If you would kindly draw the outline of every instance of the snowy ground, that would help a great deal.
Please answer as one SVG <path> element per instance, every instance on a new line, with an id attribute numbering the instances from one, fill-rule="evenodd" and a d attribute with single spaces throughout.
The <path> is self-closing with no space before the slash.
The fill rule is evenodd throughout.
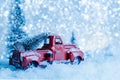
<path id="1" fill-rule="evenodd" d="M 44 79 L 57 80 L 55 79 L 60 80 L 118 80 L 120 79 L 119 75 L 120 75 L 119 69 L 120 71 L 119 59 L 115 58 L 115 56 L 106 56 L 106 57 L 103 61 L 101 58 L 97 58 L 102 60 L 96 60 L 93 58 L 89 58 L 87 59 L 79 65 L 73 65 L 67 64 L 69 65 L 63 64 L 59 64 L 55 63 L 52 65 L 48 65 L 47 68 L 43 69 L 38 67 L 39 68 L 32 68 L 25 70 L 27 71 L 19 70 L 14 70 L 14 68 L 7 67 L 9 66 L 7 64 L 6 66 L 4 65 L 8 63 L 6 63 L 2 64 L 5 66 L 3 68 L 0 64 L 1 69 L 0 70 L 0 80 L 7 79 L 31 79 L 29 80 L 36 79 Z"/>

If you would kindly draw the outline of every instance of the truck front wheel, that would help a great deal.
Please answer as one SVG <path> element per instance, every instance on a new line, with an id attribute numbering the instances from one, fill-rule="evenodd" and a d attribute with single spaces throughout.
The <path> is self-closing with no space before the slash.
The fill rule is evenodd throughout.
<path id="1" fill-rule="evenodd" d="M 71 64 L 77 64 L 77 65 L 81 63 L 81 59 L 78 55 L 77 57 L 75 57 L 74 61 L 71 61 Z"/>

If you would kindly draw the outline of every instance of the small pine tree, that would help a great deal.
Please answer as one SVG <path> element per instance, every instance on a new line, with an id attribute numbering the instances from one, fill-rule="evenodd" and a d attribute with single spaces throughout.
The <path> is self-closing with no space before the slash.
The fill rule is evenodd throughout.
<path id="1" fill-rule="evenodd" d="M 46 33 L 42 33 L 33 37 L 28 37 L 24 39 L 20 40 L 14 44 L 16 50 L 21 51 L 29 50 L 33 50 L 37 48 L 37 47 L 50 35 Z"/>
<path id="2" fill-rule="evenodd" d="M 75 44 L 75 37 L 74 32 L 72 32 L 71 41 L 72 44 Z"/>
<path id="3" fill-rule="evenodd" d="M 12 52 L 10 51 L 14 49 L 13 44 L 18 40 L 23 38 L 27 36 L 27 35 L 22 29 L 22 28 L 25 24 L 25 18 L 22 10 L 20 6 L 21 4 L 21 0 L 11 0 L 10 13 L 9 11 L 8 21 L 9 19 L 8 28 L 7 45 L 7 53 L 9 54 Z"/>

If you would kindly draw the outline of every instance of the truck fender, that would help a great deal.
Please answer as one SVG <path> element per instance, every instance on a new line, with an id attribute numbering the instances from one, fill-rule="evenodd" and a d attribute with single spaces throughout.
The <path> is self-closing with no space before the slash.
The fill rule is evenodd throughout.
<path id="1" fill-rule="evenodd" d="M 34 61 L 38 62 L 38 65 L 40 61 L 38 60 L 40 60 L 38 56 L 29 56 L 27 57 L 26 58 L 26 59 L 28 63 L 29 65 L 29 63 Z"/>
<path id="2" fill-rule="evenodd" d="M 74 61 L 75 58 L 79 56 L 80 58 L 79 54 L 73 53 L 75 52 L 70 52 L 69 56 L 71 61 Z"/>

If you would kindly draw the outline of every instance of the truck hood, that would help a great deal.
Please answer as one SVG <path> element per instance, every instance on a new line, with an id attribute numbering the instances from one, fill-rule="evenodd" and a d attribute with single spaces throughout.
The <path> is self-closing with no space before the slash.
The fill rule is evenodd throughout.
<path id="1" fill-rule="evenodd" d="M 65 49 L 77 48 L 76 47 L 76 46 L 72 44 L 66 44 L 68 45 L 64 45 Z"/>

